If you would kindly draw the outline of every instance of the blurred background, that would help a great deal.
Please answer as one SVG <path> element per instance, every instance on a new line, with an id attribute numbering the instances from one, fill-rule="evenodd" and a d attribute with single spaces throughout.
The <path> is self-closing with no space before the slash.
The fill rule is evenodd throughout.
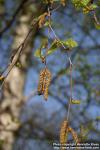
<path id="1" fill-rule="evenodd" d="M 52 144 L 55 142 L 59 142 L 59 137 L 60 127 L 62 122 L 67 115 L 68 106 L 68 102 L 70 94 L 70 85 L 69 81 L 70 77 L 69 70 L 69 62 L 67 58 L 66 53 L 61 49 L 55 51 L 52 55 L 48 56 L 47 61 L 47 65 L 52 73 L 52 83 L 50 87 L 48 101 L 44 100 L 43 96 L 39 96 L 35 94 L 36 89 L 37 89 L 39 74 L 40 71 L 44 66 L 38 58 L 34 57 L 34 53 L 36 49 L 40 47 L 42 40 L 48 36 L 47 28 L 38 29 L 37 25 L 33 27 L 33 31 L 31 35 L 28 39 L 28 42 L 19 60 L 22 67 L 14 66 L 12 70 L 9 74 L 4 85 L 0 94 L 0 150 L 53 150 Z M 94 22 L 91 14 L 84 15 L 80 12 L 75 10 L 69 0 L 67 7 L 61 7 L 52 13 L 52 25 L 59 38 L 63 40 L 68 38 L 72 38 L 77 41 L 79 46 L 71 52 L 71 58 L 74 66 L 73 71 L 73 98 L 81 101 L 80 105 L 72 105 L 70 115 L 70 126 L 76 131 L 78 135 L 83 141 L 92 142 L 100 142 L 100 61 L 100 31 L 95 29 Z M 37 17 L 46 11 L 46 5 L 39 0 L 0 0 L 0 73 L 4 70 L 9 63 L 10 57 L 11 55 L 24 39 L 30 28 L 33 19 Z M 100 15 L 100 9 L 98 9 L 97 12 L 98 18 Z M 69 137 L 69 141 L 72 141 L 72 137 Z"/>

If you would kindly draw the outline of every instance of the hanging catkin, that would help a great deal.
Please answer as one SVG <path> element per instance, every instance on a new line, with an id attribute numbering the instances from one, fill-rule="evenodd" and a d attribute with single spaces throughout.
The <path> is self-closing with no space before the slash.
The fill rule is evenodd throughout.
<path id="1" fill-rule="evenodd" d="M 78 144 L 80 140 L 79 139 L 77 133 L 68 125 L 68 121 L 66 120 L 64 120 L 61 126 L 60 135 L 60 150 L 63 150 L 64 148 L 64 144 L 68 143 L 67 142 L 67 139 L 70 132 L 72 136 L 74 141 L 77 143 L 75 144 Z M 80 150 L 79 147 L 78 150 Z M 77 149 L 77 148 L 76 147 L 76 149 Z"/>
<path id="2" fill-rule="evenodd" d="M 47 100 L 48 98 L 48 92 L 51 80 L 51 72 L 46 68 L 45 68 L 41 70 L 40 73 L 39 80 L 38 89 L 38 93 L 39 95 L 43 95 L 44 93 L 44 99 Z"/>
<path id="3" fill-rule="evenodd" d="M 43 84 L 45 74 L 45 70 L 43 68 L 40 72 L 39 78 L 38 89 L 38 94 L 41 95 L 44 93 Z"/>
<path id="4" fill-rule="evenodd" d="M 63 144 L 67 142 L 68 122 L 66 120 L 63 121 L 62 125 L 61 125 L 61 130 L 60 130 L 60 144 Z M 63 147 L 61 146 L 61 147 Z M 61 148 L 61 149 L 63 149 Z"/>
<path id="5" fill-rule="evenodd" d="M 46 77 L 44 85 L 45 84 L 44 97 L 44 99 L 47 100 L 48 98 L 48 94 L 49 88 L 51 81 L 51 73 L 46 67 Z"/>
<path id="6" fill-rule="evenodd" d="M 75 142 L 78 143 L 79 143 L 79 139 L 77 133 L 70 127 L 69 126 L 68 130 L 72 135 Z"/>

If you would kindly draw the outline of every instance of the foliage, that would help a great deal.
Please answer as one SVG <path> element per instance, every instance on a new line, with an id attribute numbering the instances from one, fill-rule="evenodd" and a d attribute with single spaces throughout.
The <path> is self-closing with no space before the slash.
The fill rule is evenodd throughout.
<path id="1" fill-rule="evenodd" d="M 77 42 L 71 38 L 69 39 L 65 40 L 67 41 L 63 41 L 59 40 L 61 41 L 55 39 L 52 43 L 50 47 L 48 48 L 47 49 L 47 55 L 50 55 L 51 54 L 60 48 L 62 44 L 67 47 L 66 49 L 66 51 L 68 47 L 69 51 L 71 49 L 78 46 Z M 45 47 L 45 43 L 43 43 L 41 47 L 35 51 L 34 55 L 35 57 L 39 57 L 39 59 L 42 55 L 42 49 L 46 48 Z"/>
<path id="2" fill-rule="evenodd" d="M 82 9 L 83 10 L 83 14 L 84 12 L 85 14 L 90 12 L 91 11 L 95 10 L 97 7 L 97 5 L 96 4 L 92 4 L 91 5 L 90 0 L 81 0 L 83 1 L 77 0 L 72 0 L 72 2 L 74 5 L 76 9 Z"/>
<path id="3" fill-rule="evenodd" d="M 96 24 L 95 22 L 95 26 L 97 30 L 100 30 L 100 24 Z"/>

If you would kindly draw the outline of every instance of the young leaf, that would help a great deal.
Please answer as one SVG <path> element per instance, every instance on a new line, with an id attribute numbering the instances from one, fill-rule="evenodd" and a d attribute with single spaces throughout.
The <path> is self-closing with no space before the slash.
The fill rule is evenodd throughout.
<path id="1" fill-rule="evenodd" d="M 96 4 L 92 4 L 87 7 L 84 7 L 83 9 L 83 13 L 86 14 L 93 10 L 95 10 L 98 6 Z"/>
<path id="2" fill-rule="evenodd" d="M 44 25 L 46 27 L 50 26 L 49 25 L 49 21 L 46 21 Z"/>
<path id="3" fill-rule="evenodd" d="M 83 0 L 81 1 L 82 5 L 87 6 L 90 1 L 91 0 Z"/>
<path id="4" fill-rule="evenodd" d="M 64 45 L 70 48 L 73 48 L 78 46 L 78 43 L 74 40 L 71 38 L 63 42 Z"/>
<path id="5" fill-rule="evenodd" d="M 93 10 L 97 8 L 98 6 L 95 4 L 91 4 L 90 6 L 91 10 Z"/>
<path id="6" fill-rule="evenodd" d="M 72 99 L 71 102 L 73 104 L 80 104 L 81 103 L 80 100 L 76 100 Z"/>
<path id="7" fill-rule="evenodd" d="M 34 56 L 40 58 L 42 56 L 41 51 L 42 49 L 46 49 L 48 45 L 48 39 L 45 38 L 44 40 L 43 38 L 40 48 L 35 51 Z"/>
<path id="8" fill-rule="evenodd" d="M 48 44 L 48 40 L 49 39 L 46 38 L 42 39 L 41 48 L 43 49 L 47 48 Z"/>
<path id="9" fill-rule="evenodd" d="M 91 0 L 72 0 L 72 2 L 76 8 L 77 9 L 79 9 L 88 7 L 88 5 L 90 1 Z"/>
<path id="10" fill-rule="evenodd" d="M 96 24 L 95 22 L 95 26 L 97 30 L 100 30 L 100 24 Z"/>
<path id="11" fill-rule="evenodd" d="M 47 54 L 50 55 L 51 54 L 56 50 L 57 50 L 58 45 L 56 44 L 58 43 L 57 40 L 53 40 L 55 41 L 53 42 L 48 50 Z"/>
<path id="12" fill-rule="evenodd" d="M 36 50 L 34 54 L 34 56 L 40 58 L 41 56 L 41 49 L 40 48 Z"/>

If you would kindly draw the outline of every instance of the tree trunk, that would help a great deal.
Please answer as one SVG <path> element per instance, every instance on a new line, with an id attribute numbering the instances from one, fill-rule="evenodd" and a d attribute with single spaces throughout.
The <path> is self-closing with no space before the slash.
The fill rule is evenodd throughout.
<path id="1" fill-rule="evenodd" d="M 29 37 L 28 41 L 28 45 L 25 46 L 24 51 L 20 58 L 20 61 L 22 65 L 22 68 L 14 67 L 8 76 L 6 80 L 6 82 L 3 88 L 3 92 L 2 99 L 0 107 L 0 144 L 0 150 L 11 150 L 13 149 L 13 145 L 15 138 L 14 133 L 19 129 L 20 125 L 19 117 L 22 104 L 24 85 L 27 71 L 27 67 L 28 69 L 31 54 L 33 45 L 33 40 L 37 31 L 37 27 L 33 30 L 32 36 Z M 28 32 L 31 23 L 32 13 L 28 12 L 30 13 L 25 14 L 25 10 L 24 12 L 22 12 L 17 23 L 17 25 L 15 29 L 15 33 L 14 40 L 12 47 L 13 49 L 17 48 L 24 39 Z M 34 12 L 37 13 L 41 13 L 43 12 Z M 38 9 L 36 10 L 38 11 Z M 42 9 L 41 11 L 43 11 Z M 34 15 L 35 17 L 35 14 Z"/>

